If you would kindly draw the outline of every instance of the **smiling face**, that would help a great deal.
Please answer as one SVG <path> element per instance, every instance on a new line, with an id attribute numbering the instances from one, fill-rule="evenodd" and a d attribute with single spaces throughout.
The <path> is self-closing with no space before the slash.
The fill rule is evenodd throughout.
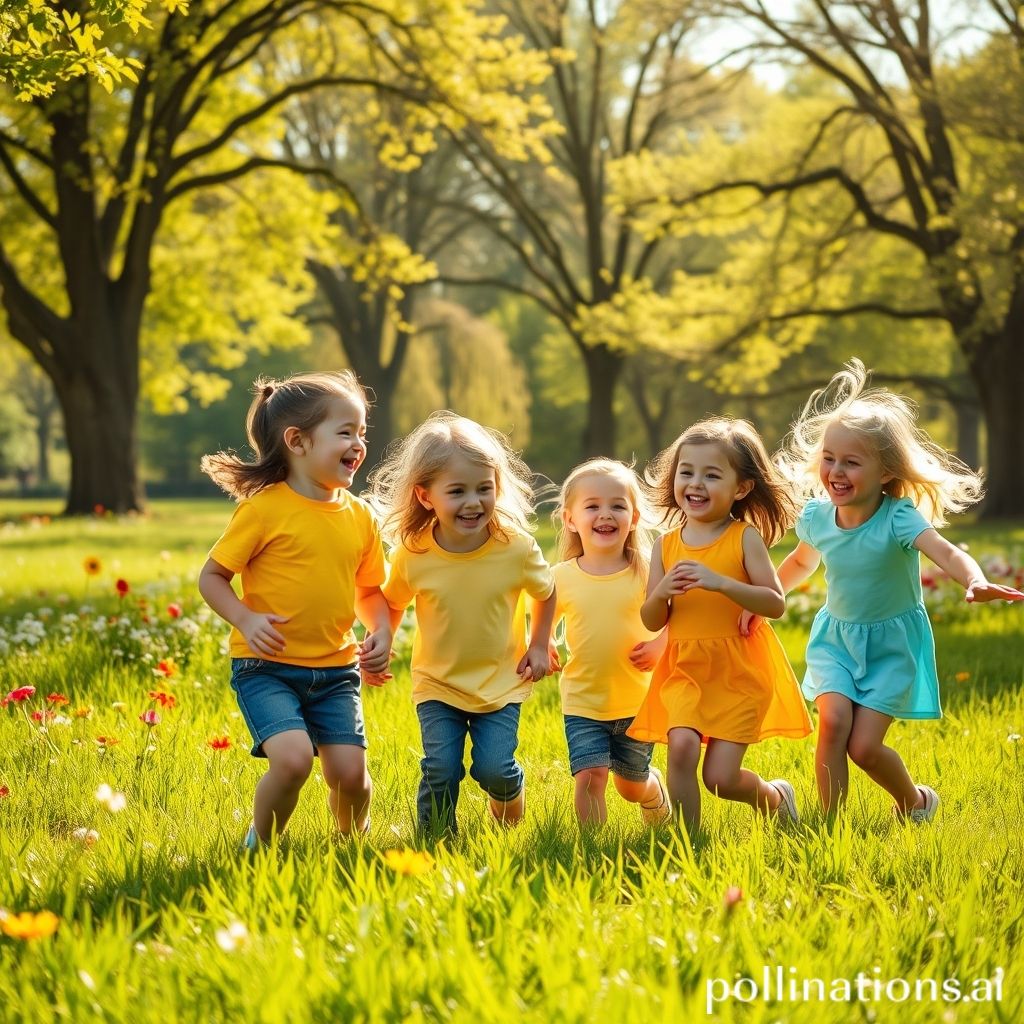
<path id="1" fill-rule="evenodd" d="M 289 451 L 290 474 L 288 478 L 293 488 L 308 497 L 322 500 L 329 499 L 336 490 L 349 488 L 366 455 L 366 409 L 357 399 L 338 395 L 329 400 L 327 416 L 305 435 L 293 426 L 286 429 L 285 438 Z"/>
<path id="2" fill-rule="evenodd" d="M 623 482 L 608 474 L 595 474 L 581 477 L 573 483 L 573 497 L 564 510 L 566 528 L 579 535 L 583 550 L 586 555 L 610 552 L 622 553 L 630 533 L 639 519 L 639 512 L 634 506 L 627 487 Z"/>
<path id="3" fill-rule="evenodd" d="M 753 481 L 741 481 L 721 445 L 712 443 L 705 444 L 685 443 L 680 446 L 673 487 L 676 504 L 685 514 L 688 520 L 711 523 L 728 518 L 735 502 L 746 496 L 753 486 Z"/>
<path id="4" fill-rule="evenodd" d="M 481 546 L 489 536 L 488 526 L 494 513 L 497 494 L 496 474 L 494 468 L 474 462 L 457 451 L 429 485 L 415 487 L 416 497 L 424 507 L 433 512 L 437 519 L 435 538 L 445 549 L 453 551 L 469 551 Z"/>
<path id="5" fill-rule="evenodd" d="M 819 477 L 836 509 L 873 513 L 881 503 L 883 485 L 892 479 L 892 475 L 884 473 L 878 453 L 857 433 L 839 423 L 831 423 L 825 430 L 819 467 Z"/>

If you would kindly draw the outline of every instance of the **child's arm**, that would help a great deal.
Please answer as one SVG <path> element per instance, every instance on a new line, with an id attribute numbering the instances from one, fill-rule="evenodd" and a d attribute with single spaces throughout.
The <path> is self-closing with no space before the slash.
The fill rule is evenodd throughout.
<path id="1" fill-rule="evenodd" d="M 356 615 L 368 631 L 358 649 L 358 659 L 361 676 L 368 685 L 382 685 L 392 676 L 387 671 L 390 660 L 393 634 L 392 627 L 392 611 L 379 586 L 355 586 L 355 607 Z"/>
<path id="2" fill-rule="evenodd" d="M 913 545 L 965 588 L 965 600 L 972 603 L 998 600 L 1015 601 L 1024 600 L 1024 594 L 1012 588 L 990 583 L 976 560 L 941 536 L 934 528 L 921 531 Z"/>
<path id="3" fill-rule="evenodd" d="M 235 573 L 209 557 L 200 573 L 198 584 L 199 591 L 207 603 L 218 615 L 236 628 L 241 633 L 250 649 L 257 653 L 272 656 L 280 653 L 286 646 L 284 636 L 274 628 L 274 624 L 288 622 L 287 618 L 267 613 L 257 613 L 248 608 L 237 596 L 231 586 L 231 581 Z"/>
<path id="4" fill-rule="evenodd" d="M 556 604 L 556 593 L 553 587 L 551 594 L 542 601 L 534 601 L 532 607 L 530 637 L 528 649 L 517 666 L 517 672 L 524 681 L 538 681 L 551 671 L 551 664 L 548 650 Z"/>
<path id="5" fill-rule="evenodd" d="M 781 563 L 777 574 L 784 594 L 788 593 L 813 574 L 821 560 L 820 553 L 804 541 L 800 541 L 795 549 Z M 739 624 L 741 636 L 749 636 L 760 620 L 760 616 L 745 609 L 740 615 Z"/>
<path id="6" fill-rule="evenodd" d="M 744 566 L 751 582 L 746 583 L 715 572 L 700 562 L 688 560 L 679 563 L 686 577 L 683 587 L 683 592 L 698 588 L 721 593 L 748 611 L 766 618 L 780 618 L 785 610 L 785 600 L 781 584 L 771 561 L 764 541 L 754 528 L 743 530 L 742 540 Z"/>
<path id="7" fill-rule="evenodd" d="M 668 632 L 667 627 L 654 639 L 636 644 L 629 653 L 628 658 L 634 666 L 642 671 L 648 671 L 652 670 L 666 649 L 668 640 Z"/>
<path id="8" fill-rule="evenodd" d="M 685 580 L 678 567 L 683 563 L 678 563 L 666 572 L 662 560 L 662 545 L 660 536 L 654 543 L 651 553 L 647 591 L 647 597 L 641 609 L 641 618 L 646 628 L 652 632 L 660 631 L 667 623 L 670 612 L 672 598 L 682 593 Z"/>

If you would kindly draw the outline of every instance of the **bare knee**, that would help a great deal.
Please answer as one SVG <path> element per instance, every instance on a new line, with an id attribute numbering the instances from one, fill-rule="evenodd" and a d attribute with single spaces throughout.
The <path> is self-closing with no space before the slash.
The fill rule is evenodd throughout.
<path id="1" fill-rule="evenodd" d="M 585 791 L 592 794 L 603 793 L 607 784 L 609 771 L 607 767 L 598 766 L 581 770 L 574 776 L 577 789 Z"/>
<path id="2" fill-rule="evenodd" d="M 818 723 L 820 742 L 831 745 L 836 744 L 845 745 L 849 738 L 853 722 L 853 718 L 848 709 L 842 708 L 825 708 L 819 710 Z"/>
<path id="3" fill-rule="evenodd" d="M 852 736 L 847 747 L 847 752 L 850 758 L 857 766 L 866 771 L 870 771 L 878 765 L 883 745 L 873 740 L 866 740 L 857 736 Z"/>
<path id="4" fill-rule="evenodd" d="M 700 757 L 701 749 L 700 736 L 694 731 L 690 729 L 677 728 L 670 731 L 668 739 L 668 765 L 673 774 L 695 774 Z"/>
<path id="5" fill-rule="evenodd" d="M 300 748 L 290 748 L 276 752 L 269 756 L 270 764 L 270 769 L 281 782 L 288 785 L 297 787 L 302 785 L 310 775 L 313 763 L 313 755 L 312 750 L 304 750 Z"/>
<path id="6" fill-rule="evenodd" d="M 705 761 L 702 774 L 704 784 L 708 791 L 724 796 L 730 795 L 735 789 L 739 781 L 739 769 L 734 770 L 730 767 L 712 763 Z"/>

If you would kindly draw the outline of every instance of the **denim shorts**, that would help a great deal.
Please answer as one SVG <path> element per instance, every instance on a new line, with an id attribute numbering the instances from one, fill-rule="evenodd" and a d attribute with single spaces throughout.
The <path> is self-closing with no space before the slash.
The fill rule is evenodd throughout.
<path id="1" fill-rule="evenodd" d="M 625 732 L 633 722 L 633 717 L 604 721 L 566 714 L 564 720 L 571 772 L 573 776 L 586 769 L 597 767 L 609 767 L 617 776 L 630 781 L 644 781 L 648 777 L 654 745 L 628 737 Z"/>
<path id="2" fill-rule="evenodd" d="M 262 745 L 269 737 L 290 730 L 302 730 L 308 733 L 315 749 L 320 745 L 341 744 L 366 747 L 358 668 L 354 665 L 311 668 L 256 658 L 233 658 L 231 684 L 253 740 L 252 755 L 265 758 Z"/>

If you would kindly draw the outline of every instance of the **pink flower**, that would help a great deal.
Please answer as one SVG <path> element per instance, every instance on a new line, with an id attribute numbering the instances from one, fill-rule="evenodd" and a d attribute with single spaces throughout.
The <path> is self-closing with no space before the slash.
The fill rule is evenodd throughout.
<path id="1" fill-rule="evenodd" d="M 35 695 L 35 687 L 31 686 L 23 686 L 10 691 L 7 696 L 7 700 L 19 703 L 29 700 Z"/>
<path id="2" fill-rule="evenodd" d="M 150 709 L 143 712 L 139 715 L 139 719 L 145 724 L 150 727 L 157 725 L 161 720 L 159 713 L 152 709 Z"/>
<path id="3" fill-rule="evenodd" d="M 737 886 L 730 886 L 726 891 L 724 895 L 723 902 L 726 912 L 732 912 L 737 905 L 743 900 L 743 892 L 741 888 Z"/>

